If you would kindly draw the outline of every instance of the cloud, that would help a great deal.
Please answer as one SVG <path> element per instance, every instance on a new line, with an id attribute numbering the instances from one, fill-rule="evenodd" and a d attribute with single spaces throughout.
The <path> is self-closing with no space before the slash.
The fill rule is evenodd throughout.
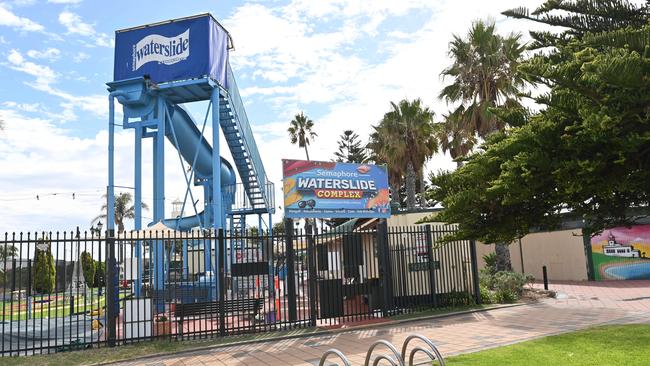
<path id="1" fill-rule="evenodd" d="M 34 32 L 40 32 L 44 31 L 44 27 L 41 25 L 27 18 L 21 17 L 18 16 L 5 7 L 5 5 L 0 3 L 0 26 L 7 26 L 21 31 Z"/>
<path id="2" fill-rule="evenodd" d="M 84 0 L 49 0 L 46 2 L 50 3 L 59 4 L 77 4 L 82 2 Z"/>
<path id="3" fill-rule="evenodd" d="M 7 58 L 9 62 L 9 67 L 15 70 L 23 72 L 36 78 L 34 83 L 30 84 L 35 88 L 41 90 L 47 90 L 51 84 L 55 82 L 58 76 L 50 67 L 34 63 L 26 60 L 18 50 L 12 48 Z"/>
<path id="4" fill-rule="evenodd" d="M 60 50 L 59 49 L 51 47 L 41 51 L 35 50 L 30 50 L 26 52 L 27 55 L 32 58 L 37 59 L 45 59 L 49 61 L 53 61 L 59 59 L 61 54 Z"/>
<path id="5" fill-rule="evenodd" d="M 106 95 L 90 95 L 78 96 L 57 88 L 54 85 L 60 77 L 56 72 L 46 65 L 42 65 L 26 60 L 18 50 L 12 49 L 7 58 L 10 68 L 27 74 L 35 77 L 34 82 L 27 82 L 26 84 L 38 90 L 63 99 L 60 105 L 62 112 L 57 115 L 62 122 L 76 120 L 75 110 L 79 109 L 102 117 L 106 116 L 108 108 L 108 104 Z"/>
<path id="6" fill-rule="evenodd" d="M 90 220 L 99 214 L 107 181 L 106 167 L 108 134 L 105 128 L 99 129 L 95 135 L 85 138 L 76 137 L 73 132 L 60 127 L 50 118 L 31 117 L 4 103 L 0 108 L 0 118 L 5 122 L 6 128 L 0 132 L 0 170 L 5 173 L 0 181 L 0 211 L 11 213 L 0 221 L 0 233 L 13 231 L 72 230 L 78 225 L 82 230 L 90 228 Z M 117 128 L 115 138 L 115 149 L 116 185 L 133 186 L 133 131 Z M 177 153 L 170 144 L 166 144 L 166 211 L 169 215 L 172 200 L 183 196 L 185 185 L 182 171 L 178 162 Z M 152 208 L 152 154 L 143 154 L 143 200 Z M 152 151 L 151 138 L 143 141 L 143 151 Z M 151 222 L 152 211 L 144 211 L 144 224 Z M 198 198 L 204 196 L 199 188 L 192 187 L 194 196 Z M 129 189 L 116 189 L 124 191 Z"/>
<path id="7" fill-rule="evenodd" d="M 10 3 L 13 5 L 20 6 L 30 6 L 36 3 L 36 0 L 14 0 Z"/>
<path id="8" fill-rule="evenodd" d="M 60 13 L 58 19 L 60 24 L 67 28 L 67 34 L 74 34 L 93 39 L 94 45 L 104 47 L 112 47 L 113 43 L 112 39 L 107 34 L 98 32 L 94 29 L 94 25 L 84 22 L 78 14 L 65 10 Z"/>
<path id="9" fill-rule="evenodd" d="M 90 58 L 90 55 L 86 54 L 88 53 L 81 52 L 77 52 L 73 57 L 73 62 L 78 63 L 79 63 Z"/>
<path id="10" fill-rule="evenodd" d="M 7 101 L 2 103 L 2 106 L 11 108 L 27 112 L 35 112 L 40 111 L 41 107 L 39 103 L 19 103 L 11 101 Z"/>

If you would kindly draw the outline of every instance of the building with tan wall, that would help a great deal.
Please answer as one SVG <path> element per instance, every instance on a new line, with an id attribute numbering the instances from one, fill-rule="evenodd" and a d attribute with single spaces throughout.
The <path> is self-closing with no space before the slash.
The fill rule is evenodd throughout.
<path id="1" fill-rule="evenodd" d="M 583 237 L 580 229 L 533 233 L 525 236 L 520 241 L 515 241 L 509 246 L 512 266 L 514 271 L 533 275 L 538 280 L 542 280 L 542 267 L 547 266 L 549 281 L 588 281 L 587 268 L 587 259 L 585 254 Z M 484 268 L 485 264 L 482 257 L 489 253 L 494 252 L 494 245 L 488 245 L 477 243 L 477 251 L 479 268 Z"/>
<path id="2" fill-rule="evenodd" d="M 581 228 L 575 229 L 532 233 L 513 243 L 509 247 L 514 271 L 533 275 L 537 279 L 542 280 L 542 267 L 546 265 L 549 279 L 553 281 L 588 281 L 587 261 Z M 439 209 L 430 211 L 400 214 L 393 215 L 388 221 L 388 226 L 410 226 L 426 217 L 434 218 Z M 484 268 L 485 264 L 482 256 L 494 251 L 494 245 L 487 245 L 477 242 L 477 252 L 479 268 Z M 445 224 L 441 222 L 430 222 L 432 226 Z"/>

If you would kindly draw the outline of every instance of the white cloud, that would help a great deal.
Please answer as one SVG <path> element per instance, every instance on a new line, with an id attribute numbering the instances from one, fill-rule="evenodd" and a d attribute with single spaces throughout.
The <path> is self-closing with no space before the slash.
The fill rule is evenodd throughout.
<path id="1" fill-rule="evenodd" d="M 56 60 L 60 58 L 61 53 L 59 49 L 51 47 L 41 51 L 37 50 L 30 50 L 26 52 L 27 55 L 32 58 L 37 59 L 45 59 L 51 61 L 52 61 Z"/>
<path id="2" fill-rule="evenodd" d="M 29 117 L 7 105 L 0 106 L 0 118 L 5 122 L 6 128 L 0 132 L 0 171 L 4 172 L 0 184 L 0 210 L 8 214 L 0 221 L 0 233 L 13 231 L 72 230 L 78 225 L 83 230 L 90 227 L 90 220 L 97 215 L 102 204 L 107 180 L 106 166 L 108 134 L 103 123 L 95 135 L 84 138 L 74 137 L 73 132 L 59 127 L 52 119 Z M 117 185 L 133 186 L 133 131 L 117 128 L 115 138 L 115 177 Z M 184 180 L 176 152 L 171 145 L 166 145 L 166 213 L 171 212 L 171 201 L 184 193 Z M 143 154 L 143 201 L 152 207 L 152 164 L 151 154 Z M 143 144 L 143 151 L 151 151 L 151 139 L 146 139 Z M 151 211 L 144 211 L 144 224 L 150 223 Z M 195 198 L 203 198 L 199 188 L 192 188 Z"/>
<path id="3" fill-rule="evenodd" d="M 36 3 L 36 0 L 14 0 L 10 3 L 17 6 L 30 6 Z"/>
<path id="4" fill-rule="evenodd" d="M 6 26 L 22 31 L 26 31 L 30 32 L 35 31 L 37 32 L 44 31 L 44 27 L 41 25 L 27 18 L 22 17 L 18 16 L 5 7 L 5 5 L 0 3 L 0 26 Z"/>
<path id="5" fill-rule="evenodd" d="M 25 60 L 21 53 L 13 48 L 10 52 L 7 58 L 10 67 L 15 70 L 20 71 L 35 77 L 35 82 L 30 85 L 34 86 L 36 89 L 43 90 L 50 88 L 50 85 L 55 82 L 58 76 L 50 67 L 41 65 Z"/>
<path id="6" fill-rule="evenodd" d="M 59 4 L 77 4 L 82 2 L 84 0 L 49 0 L 46 2 L 50 3 Z"/>
<path id="7" fill-rule="evenodd" d="M 84 22 L 78 14 L 65 10 L 60 13 L 58 19 L 60 24 L 67 28 L 67 34 L 74 34 L 93 39 L 94 45 L 105 47 L 113 47 L 113 40 L 105 33 L 98 32 L 94 29 L 94 25 Z"/>
<path id="8" fill-rule="evenodd" d="M 78 52 L 73 56 L 73 60 L 75 63 L 79 63 L 90 58 L 90 57 L 91 56 L 86 53 L 82 52 Z"/>
<path id="9" fill-rule="evenodd" d="M 56 82 L 60 75 L 47 66 L 34 63 L 26 60 L 20 52 L 14 49 L 8 54 L 9 67 L 35 77 L 35 81 L 26 84 L 38 90 L 63 99 L 63 101 L 60 105 L 62 112 L 56 116 L 63 122 L 77 119 L 74 110 L 79 109 L 83 111 L 89 112 L 97 116 L 105 116 L 108 108 L 107 97 L 104 95 L 90 95 L 78 96 L 59 89 L 53 86 Z"/>
<path id="10" fill-rule="evenodd" d="M 7 101 L 2 103 L 3 106 L 27 112 L 35 112 L 40 111 L 41 107 L 39 103 L 19 103 L 11 101 Z"/>

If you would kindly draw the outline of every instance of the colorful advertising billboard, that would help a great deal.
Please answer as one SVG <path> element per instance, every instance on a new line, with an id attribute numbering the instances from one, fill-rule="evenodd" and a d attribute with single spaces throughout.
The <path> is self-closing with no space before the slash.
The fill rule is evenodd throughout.
<path id="1" fill-rule="evenodd" d="M 209 77 L 223 86 L 227 87 L 227 74 L 229 35 L 210 14 L 185 18 L 117 31 L 115 41 L 114 81 L 129 79 L 148 75 L 153 82 L 160 83 L 198 78 Z"/>
<path id="2" fill-rule="evenodd" d="M 637 225 L 629 228 L 619 227 L 604 230 L 601 234 L 591 238 L 591 248 L 595 279 L 600 280 L 619 279 L 617 280 L 634 279 L 650 279 L 650 225 Z"/>
<path id="3" fill-rule="evenodd" d="M 293 160 L 283 160 L 283 185 L 285 217 L 292 218 L 386 218 L 390 216 L 390 204 L 388 178 L 386 168 L 379 165 Z"/>

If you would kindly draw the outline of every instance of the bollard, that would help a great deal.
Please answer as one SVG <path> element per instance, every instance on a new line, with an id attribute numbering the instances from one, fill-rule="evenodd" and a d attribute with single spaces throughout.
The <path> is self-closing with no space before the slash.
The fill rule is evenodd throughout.
<path id="1" fill-rule="evenodd" d="M 543 273 L 543 277 L 544 289 L 547 290 L 548 290 L 548 282 L 547 267 L 544 265 L 542 269 Z"/>

